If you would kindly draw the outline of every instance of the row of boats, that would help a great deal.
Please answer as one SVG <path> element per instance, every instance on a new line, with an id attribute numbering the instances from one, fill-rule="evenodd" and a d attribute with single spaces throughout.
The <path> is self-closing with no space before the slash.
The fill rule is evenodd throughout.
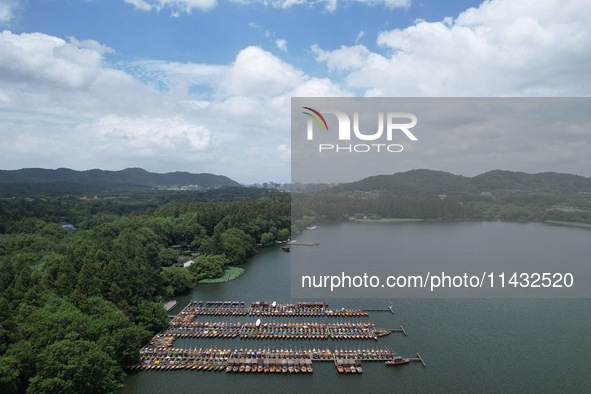
<path id="1" fill-rule="evenodd" d="M 249 307 L 245 307 L 245 303 L 240 301 L 192 301 L 177 317 L 183 321 L 192 321 L 195 316 L 201 315 L 224 316 L 243 316 L 247 315 L 254 316 L 334 316 L 338 317 L 357 316 L 368 316 L 368 312 L 360 309 L 331 309 L 328 304 L 321 302 L 307 302 L 280 304 L 276 302 L 252 302 Z"/>
<path id="2" fill-rule="evenodd" d="M 181 369 L 211 371 L 222 371 L 238 373 L 313 373 L 312 361 L 333 361 L 339 373 L 362 373 L 361 361 L 383 361 L 391 365 L 403 364 L 410 361 L 399 356 L 390 349 L 343 349 L 332 351 L 328 348 L 324 349 L 247 349 L 193 348 L 173 348 L 167 349 L 146 347 L 140 350 L 140 360 L 130 369 L 137 370 L 176 370 Z"/>
<path id="3" fill-rule="evenodd" d="M 260 358 L 256 359 L 248 358 L 233 358 L 228 360 L 226 372 L 241 373 L 284 373 L 313 373 L 312 359 L 264 359 Z"/>
<path id="4" fill-rule="evenodd" d="M 339 373 L 346 373 L 346 374 L 350 373 L 354 374 L 358 373 L 362 373 L 363 371 L 360 360 L 346 359 L 339 359 L 335 358 L 334 363 Z"/>
<path id="5" fill-rule="evenodd" d="M 373 323 L 340 323 L 328 324 L 312 322 L 273 322 L 261 323 L 259 318 L 256 323 L 222 322 L 211 322 L 171 323 L 163 332 L 164 336 L 179 338 L 234 338 L 239 337 L 243 339 L 362 339 L 372 339 L 377 340 L 379 336 L 389 335 L 392 331 L 386 330 L 377 330 Z"/>

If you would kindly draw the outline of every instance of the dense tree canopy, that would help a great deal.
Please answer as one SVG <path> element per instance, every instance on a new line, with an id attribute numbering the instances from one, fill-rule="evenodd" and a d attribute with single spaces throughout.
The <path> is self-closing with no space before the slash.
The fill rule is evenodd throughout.
<path id="1" fill-rule="evenodd" d="M 224 275 L 224 267 L 230 264 L 240 264 L 253 255 L 255 246 L 265 233 L 265 244 L 269 244 L 269 234 L 275 239 L 288 236 L 290 225 L 290 201 L 288 195 L 239 188 L 227 191 L 172 193 L 166 192 L 137 193 L 128 198 L 84 199 L 77 196 L 1 199 L 0 205 L 0 393 L 114 393 L 122 382 L 124 368 L 137 361 L 138 349 L 167 324 L 168 316 L 162 305 L 163 298 L 185 291 L 202 279 L 218 278 Z M 189 258 L 196 262 L 187 269 L 178 265 Z M 61 226 L 66 222 L 74 227 Z"/>

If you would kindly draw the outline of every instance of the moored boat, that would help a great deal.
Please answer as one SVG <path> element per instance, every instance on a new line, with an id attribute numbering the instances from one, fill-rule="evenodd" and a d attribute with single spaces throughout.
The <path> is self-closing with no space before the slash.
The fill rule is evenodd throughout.
<path id="1" fill-rule="evenodd" d="M 399 365 L 406 364 L 410 362 L 410 359 L 398 356 L 390 360 L 387 360 L 385 363 L 388 365 Z"/>

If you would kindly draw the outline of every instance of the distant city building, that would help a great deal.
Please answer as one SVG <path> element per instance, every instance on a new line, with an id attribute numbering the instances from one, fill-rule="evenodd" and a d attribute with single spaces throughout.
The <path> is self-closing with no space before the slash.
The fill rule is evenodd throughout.
<path id="1" fill-rule="evenodd" d="M 288 192 L 292 190 L 292 185 L 289 183 L 283 183 L 285 184 L 277 183 L 272 181 L 270 182 L 265 182 L 261 184 L 260 183 L 256 183 L 249 185 L 243 185 L 249 187 L 268 189 L 271 190 L 276 190 Z"/>

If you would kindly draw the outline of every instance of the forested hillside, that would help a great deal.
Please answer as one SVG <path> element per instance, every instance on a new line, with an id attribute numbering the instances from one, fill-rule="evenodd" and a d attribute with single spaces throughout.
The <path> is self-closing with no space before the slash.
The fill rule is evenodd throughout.
<path id="1" fill-rule="evenodd" d="M 297 230 L 318 219 L 337 220 L 347 220 L 351 218 L 379 219 L 386 218 L 402 218 L 436 220 L 498 220 L 521 221 L 567 221 L 575 223 L 591 223 L 591 179 L 571 174 L 548 173 L 530 174 L 518 172 L 495 170 L 470 178 L 439 171 L 423 170 L 413 170 L 391 175 L 372 176 L 356 182 L 342 184 L 314 193 L 293 193 L 293 205 L 294 225 Z"/>
<path id="2" fill-rule="evenodd" d="M 241 264 L 255 252 L 255 243 L 269 244 L 289 237 L 290 219 L 289 195 L 261 190 L 239 188 L 213 190 L 209 192 L 170 192 L 158 191 L 128 195 L 123 198 L 84 198 L 80 196 L 1 199 L 0 207 L 0 392 L 5 393 L 108 393 L 116 391 L 124 376 L 124 367 L 136 361 L 138 349 L 168 322 L 162 305 L 163 297 L 188 289 L 201 279 L 220 277 L 228 266 Z M 196 262 L 188 269 L 175 266 L 181 249 L 191 254 Z"/>
<path id="3" fill-rule="evenodd" d="M 101 192 L 119 190 L 132 190 L 149 189 L 157 187 L 174 187 L 191 186 L 205 189 L 223 187 L 235 187 L 240 185 L 228 177 L 206 173 L 200 174 L 193 174 L 185 172 L 177 172 L 160 174 L 146 171 L 140 168 L 129 168 L 118 171 L 107 171 L 98 169 L 83 171 L 77 171 L 65 168 L 55 169 L 28 168 L 17 170 L 0 170 L 0 197 L 27 196 L 43 194 L 55 196 L 60 196 L 68 194 L 78 194 L 86 192 Z"/>

